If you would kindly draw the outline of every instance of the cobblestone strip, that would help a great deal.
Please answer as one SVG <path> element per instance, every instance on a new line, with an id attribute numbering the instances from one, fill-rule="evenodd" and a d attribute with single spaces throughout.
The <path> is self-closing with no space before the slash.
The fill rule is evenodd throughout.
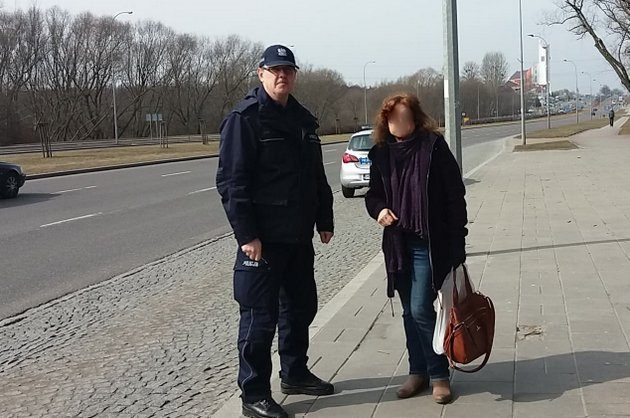
<path id="1" fill-rule="evenodd" d="M 73 294 L 0 323 L 0 416 L 86 416 L 207 416 L 217 410 L 235 391 L 237 306 L 232 297 L 232 267 L 236 244 L 231 236 L 208 242 L 165 258 L 101 284 Z M 346 199 L 335 193 L 336 234 L 332 245 L 326 246 L 316 242 L 316 278 L 318 285 L 320 306 L 331 300 L 380 249 L 380 228 L 366 215 L 363 197 Z"/>

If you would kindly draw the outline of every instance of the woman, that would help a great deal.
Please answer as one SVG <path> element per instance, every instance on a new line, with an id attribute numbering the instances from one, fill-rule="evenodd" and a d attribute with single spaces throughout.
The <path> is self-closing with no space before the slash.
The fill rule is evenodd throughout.
<path id="1" fill-rule="evenodd" d="M 417 97 L 405 93 L 386 98 L 377 116 L 373 136 L 375 144 L 368 155 L 372 162 L 369 189 L 365 198 L 368 214 L 384 227 L 382 244 L 388 279 L 388 297 L 394 297 L 394 289 L 398 291 L 403 309 L 403 320 L 410 367 L 408 379 L 397 391 L 398 398 L 407 398 L 418 394 L 432 383 L 434 400 L 442 405 L 452 400 L 449 379 L 449 365 L 446 357 L 435 353 L 431 347 L 436 318 L 433 303 L 446 276 L 452 269 L 465 261 L 465 242 L 467 218 L 464 186 L 459 167 L 443 137 L 438 131 L 436 123 L 423 110 Z"/>

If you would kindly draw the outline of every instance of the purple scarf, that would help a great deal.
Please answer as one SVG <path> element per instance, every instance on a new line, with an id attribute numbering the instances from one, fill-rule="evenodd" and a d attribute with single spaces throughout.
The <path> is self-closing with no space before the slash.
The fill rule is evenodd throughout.
<path id="1" fill-rule="evenodd" d="M 424 135 L 415 132 L 409 139 L 399 142 L 389 142 L 390 187 L 392 191 L 391 200 L 391 209 L 399 219 L 397 223 L 385 229 L 384 234 L 383 245 L 386 256 L 386 264 L 388 275 L 400 277 L 401 273 L 409 271 L 409 261 L 406 254 L 405 233 L 410 233 L 420 236 L 428 240 L 428 220 L 426 211 L 427 185 L 432 141 Z"/>
<path id="2" fill-rule="evenodd" d="M 424 218 L 424 209 L 426 190 L 426 175 L 422 173 L 422 162 L 422 147 L 428 141 L 424 141 L 415 133 L 410 139 L 399 142 L 389 143 L 390 156 L 392 199 L 392 210 L 399 219 L 396 226 L 401 229 L 421 236 L 425 235 L 426 225 Z"/>

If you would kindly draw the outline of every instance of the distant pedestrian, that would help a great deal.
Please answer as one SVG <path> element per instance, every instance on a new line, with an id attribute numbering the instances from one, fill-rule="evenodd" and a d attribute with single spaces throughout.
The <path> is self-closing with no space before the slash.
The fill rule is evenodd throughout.
<path id="1" fill-rule="evenodd" d="M 613 108 L 611 108 L 608 114 L 609 119 L 609 123 L 611 127 L 612 127 L 614 123 L 615 113 Z"/>
<path id="2" fill-rule="evenodd" d="M 233 278 L 234 296 L 240 307 L 238 346 L 239 363 L 238 384 L 242 392 L 242 412 L 246 417 L 263 418 L 287 418 L 287 413 L 272 399 L 270 381 L 272 372 L 271 347 L 277 327 L 280 362 L 281 392 L 285 394 L 329 395 L 335 391 L 333 385 L 315 376 L 308 368 L 309 327 L 314 319 L 318 306 L 314 269 L 313 235 L 316 227 L 321 243 L 328 244 L 333 236 L 333 196 L 324 171 L 320 138 L 316 132 L 318 125 L 316 118 L 291 95 L 296 82 L 298 66 L 290 49 L 280 44 L 265 49 L 257 70 L 261 86 L 253 89 L 224 120 L 221 129 L 220 157 L 216 180 L 224 208 L 238 244 Z"/>
<path id="3" fill-rule="evenodd" d="M 424 112 L 416 96 L 404 94 L 386 98 L 378 114 L 373 135 L 376 144 L 369 153 L 371 164 L 369 188 L 365 200 L 368 213 L 384 228 L 382 246 L 388 278 L 387 295 L 392 298 L 398 290 L 403 309 L 403 323 L 409 360 L 409 378 L 397 391 L 397 397 L 407 398 L 418 394 L 432 383 L 434 400 L 438 403 L 449 403 L 452 398 L 449 380 L 449 364 L 446 356 L 435 354 L 432 344 L 436 315 L 433 304 L 447 274 L 465 261 L 465 242 L 467 218 L 464 186 L 459 166 L 434 121 Z"/>

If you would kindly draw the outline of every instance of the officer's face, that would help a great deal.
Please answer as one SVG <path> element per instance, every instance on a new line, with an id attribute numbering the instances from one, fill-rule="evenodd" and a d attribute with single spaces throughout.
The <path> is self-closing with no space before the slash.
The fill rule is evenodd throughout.
<path id="1" fill-rule="evenodd" d="M 258 74 L 259 78 L 264 87 L 266 92 L 275 100 L 288 96 L 293 90 L 297 76 L 297 72 L 295 68 L 290 66 L 276 66 L 278 67 L 266 68 L 258 68 Z"/>

